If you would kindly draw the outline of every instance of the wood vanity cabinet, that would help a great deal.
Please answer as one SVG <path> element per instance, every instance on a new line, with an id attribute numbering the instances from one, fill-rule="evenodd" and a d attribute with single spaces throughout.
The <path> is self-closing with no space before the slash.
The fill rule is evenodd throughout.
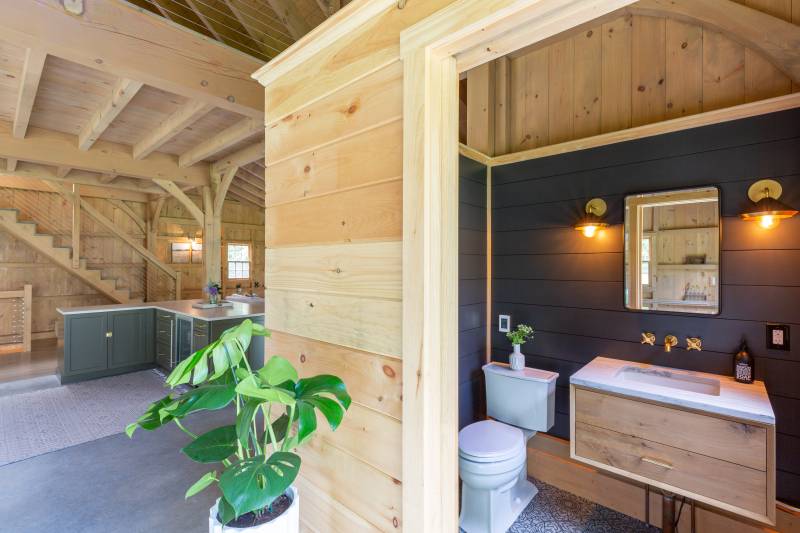
<path id="1" fill-rule="evenodd" d="M 60 363 L 59 369 L 61 382 L 66 383 L 129 372 L 153 366 L 154 358 L 153 328 L 153 309 L 135 309 L 121 311 L 74 314 L 65 316 L 64 356 Z"/>
<path id="2" fill-rule="evenodd" d="M 692 411 L 635 398 L 587 389 L 570 385 L 571 414 L 571 456 L 575 459 L 601 469 L 765 523 L 775 524 L 775 428 L 771 426 L 731 419 L 705 412 Z"/>

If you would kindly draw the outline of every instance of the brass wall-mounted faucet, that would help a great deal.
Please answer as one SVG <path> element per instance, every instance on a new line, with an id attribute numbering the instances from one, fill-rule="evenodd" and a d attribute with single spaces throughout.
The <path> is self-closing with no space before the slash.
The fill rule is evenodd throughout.
<path id="1" fill-rule="evenodd" d="M 687 351 L 691 351 L 694 350 L 698 351 L 702 351 L 702 339 L 698 337 L 686 337 L 687 347 Z"/>
<path id="2" fill-rule="evenodd" d="M 655 334 L 651 332 L 643 332 L 641 333 L 642 341 L 641 339 L 641 344 L 647 344 L 652 346 L 655 344 L 656 338 Z"/>
<path id="3" fill-rule="evenodd" d="M 664 340 L 664 346 L 665 352 L 671 352 L 672 347 L 677 345 L 678 344 L 678 340 L 676 336 L 672 335 L 667 335 Z"/>

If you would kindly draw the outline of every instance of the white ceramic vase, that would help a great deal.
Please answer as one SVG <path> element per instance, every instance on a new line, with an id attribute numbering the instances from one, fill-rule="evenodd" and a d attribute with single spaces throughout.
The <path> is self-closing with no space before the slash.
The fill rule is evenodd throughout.
<path id="1" fill-rule="evenodd" d="M 523 370 L 525 367 L 525 357 L 521 350 L 521 345 L 517 344 L 513 344 L 513 348 L 514 350 L 512 354 L 510 354 L 509 359 L 510 365 L 512 370 Z"/>
<path id="2" fill-rule="evenodd" d="M 299 533 L 299 494 L 296 487 L 292 486 L 287 490 L 286 494 L 292 498 L 292 502 L 289 508 L 282 514 L 273 520 L 256 526 L 245 528 L 239 528 L 227 527 L 220 523 L 217 517 L 219 499 L 210 510 L 209 521 L 209 533 Z"/>

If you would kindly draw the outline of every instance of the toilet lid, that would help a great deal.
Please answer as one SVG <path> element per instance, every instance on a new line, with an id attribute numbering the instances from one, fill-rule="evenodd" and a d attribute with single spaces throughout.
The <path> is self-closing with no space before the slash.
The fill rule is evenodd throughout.
<path id="1" fill-rule="evenodd" d="M 478 458 L 500 460 L 516 455 L 525 448 L 525 441 L 522 431 L 518 428 L 492 420 L 485 420 L 468 425 L 459 432 L 459 449 L 461 453 Z"/>

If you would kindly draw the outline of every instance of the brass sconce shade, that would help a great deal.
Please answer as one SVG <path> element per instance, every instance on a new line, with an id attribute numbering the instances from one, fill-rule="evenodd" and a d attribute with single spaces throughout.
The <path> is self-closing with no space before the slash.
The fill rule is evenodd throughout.
<path id="1" fill-rule="evenodd" d="M 782 187 L 777 181 L 768 179 L 758 181 L 751 185 L 748 191 L 748 196 L 754 203 L 752 207 L 740 215 L 743 220 L 758 222 L 763 228 L 768 229 L 775 227 L 783 219 L 790 218 L 796 215 L 798 211 L 778 200 L 782 193 Z"/>
<path id="2" fill-rule="evenodd" d="M 582 232 L 585 237 L 592 238 L 596 235 L 597 231 L 609 225 L 603 221 L 602 216 L 607 212 L 607 205 L 605 201 L 599 198 L 595 198 L 586 203 L 585 209 L 585 215 L 575 224 L 574 229 Z"/>

